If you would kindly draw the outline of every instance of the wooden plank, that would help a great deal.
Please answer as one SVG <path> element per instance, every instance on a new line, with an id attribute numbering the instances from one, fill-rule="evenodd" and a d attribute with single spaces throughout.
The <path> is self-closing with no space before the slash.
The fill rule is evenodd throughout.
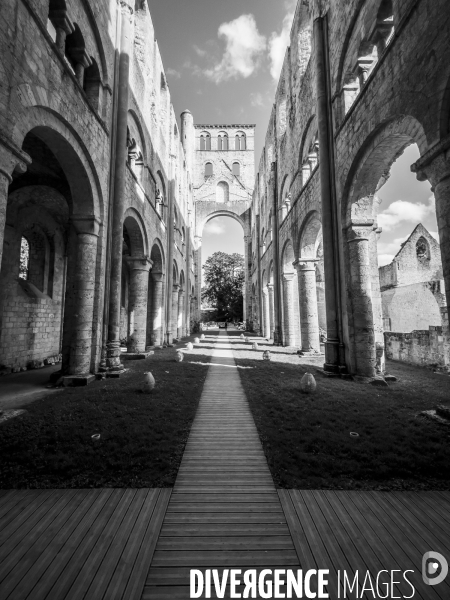
<path id="1" fill-rule="evenodd" d="M 76 494 L 76 490 L 67 490 L 60 493 L 51 495 L 46 502 L 42 504 L 22 526 L 14 532 L 14 535 L 1 547 L 0 581 L 3 581 L 11 570 L 15 567 L 33 544 L 38 540 L 45 531 L 51 525 L 61 512 L 71 501 Z"/>
<path id="2" fill-rule="evenodd" d="M 141 511 L 137 517 L 117 566 L 113 570 L 113 575 L 110 580 L 109 584 L 104 593 L 104 598 L 110 600 L 119 600 L 123 598 L 123 595 L 131 576 L 132 571 L 145 536 L 148 525 L 150 522 L 160 495 L 159 490 L 144 490 L 145 495 Z M 148 571 L 150 565 L 150 560 L 148 563 L 141 564 L 139 565 Z M 142 563 L 142 556 L 139 562 Z"/>
<path id="3" fill-rule="evenodd" d="M 0 562 L 3 551 L 1 546 L 10 541 L 9 550 L 15 546 L 11 544 L 12 536 L 19 542 L 21 538 L 27 534 L 32 525 L 32 521 L 40 518 L 40 515 L 45 514 L 46 508 L 39 510 L 45 502 L 47 507 L 56 502 L 58 498 L 62 493 L 53 494 L 50 490 L 45 490 L 34 498 L 34 494 L 31 494 L 25 498 L 24 504 L 19 500 L 16 507 L 9 511 L 5 516 L 4 520 L 2 520 L 0 534 Z M 24 526 L 27 522 L 28 526 Z"/>
<path id="4" fill-rule="evenodd" d="M 175 504 L 189 502 L 215 502 L 219 501 L 224 503 L 228 502 L 232 503 L 234 502 L 271 503 L 278 501 L 278 496 L 276 492 L 264 493 L 251 493 L 247 492 L 239 493 L 182 493 L 178 492 L 172 494 L 170 505 Z"/>
<path id="5" fill-rule="evenodd" d="M 156 551 L 153 558 L 152 565 L 156 567 L 183 566 L 189 566 L 192 568 L 199 568 L 203 566 L 214 567 L 239 567 L 246 566 L 250 567 L 255 565 L 262 566 L 267 565 L 282 566 L 287 569 L 289 566 L 298 564 L 298 559 L 295 550 L 273 550 L 223 551 Z"/>
<path id="6" fill-rule="evenodd" d="M 106 525 L 102 522 L 103 530 L 101 537 L 98 537 L 96 542 L 90 553 L 82 556 L 78 569 L 78 573 L 70 589 L 66 595 L 64 600 L 80 600 L 85 597 L 86 593 L 97 574 L 98 570 L 117 534 L 117 532 L 127 513 L 133 501 L 136 494 L 136 490 L 125 490 L 121 498 L 112 515 Z"/>
<path id="7" fill-rule="evenodd" d="M 4 496 L 4 500 L 5 500 L 0 509 L 0 532 L 6 527 L 6 525 L 16 518 L 23 510 L 32 503 L 38 504 L 38 499 L 42 494 L 42 490 L 33 490 L 15 491 L 11 490 L 10 493 Z M 41 500 L 43 502 L 45 498 Z"/>
<path id="8" fill-rule="evenodd" d="M 49 591 L 43 590 L 43 597 L 47 600 L 58 600 L 65 599 L 70 589 L 73 585 L 90 554 L 106 531 L 108 534 L 108 526 L 113 527 L 115 526 L 112 520 L 116 514 L 119 506 L 125 495 L 125 490 L 119 489 L 114 489 L 105 502 L 100 511 L 95 511 L 90 514 L 85 524 L 87 529 L 80 531 L 80 540 L 74 540 L 74 544 L 67 551 L 71 554 L 70 559 L 51 586 Z"/>
<path id="9" fill-rule="evenodd" d="M 49 577 L 48 568 L 55 559 L 60 561 L 60 552 L 91 508 L 96 504 L 100 494 L 100 490 L 81 491 L 76 495 L 82 499 L 80 503 L 72 513 L 69 506 L 59 515 L 59 519 L 53 522 L 50 527 L 46 529 L 44 534 L 24 556 L 9 575 L 8 580 L 2 591 L 2 598 L 6 600 L 9 592 L 14 600 L 26 599 L 30 593 L 35 600 L 37 595 L 33 591 L 34 586 L 42 577 L 45 572 L 46 577 Z M 57 526 L 58 520 L 62 526 L 58 531 Z"/>
<path id="10" fill-rule="evenodd" d="M 239 513 L 277 513 L 282 514 L 282 510 L 279 503 L 240 503 L 236 502 L 232 503 L 212 502 L 199 502 L 195 503 L 171 503 L 166 514 L 183 513 L 194 513 L 217 512 L 226 513 L 224 512 Z"/>
<path id="11" fill-rule="evenodd" d="M 132 600 L 140 598 L 144 588 L 145 583 L 153 556 L 159 534 L 170 498 L 171 490 L 164 489 L 160 491 L 158 501 L 156 507 L 146 531 L 139 553 L 123 596 L 123 600 Z M 106 597 L 105 600 L 110 600 Z"/>
<path id="12" fill-rule="evenodd" d="M 108 549 L 104 554 L 100 565 L 95 575 L 92 579 L 85 595 L 89 598 L 103 598 L 108 587 L 113 578 L 119 562 L 126 547 L 132 530 L 141 510 L 146 498 L 148 491 L 144 489 L 139 489 L 135 493 L 122 521 L 116 530 Z"/>
<path id="13" fill-rule="evenodd" d="M 113 490 L 109 489 L 107 490 L 99 490 L 98 495 L 94 495 L 93 491 L 87 491 L 87 497 L 95 498 L 95 500 L 86 513 L 68 540 L 62 545 L 60 539 L 56 548 L 52 547 L 48 550 L 53 552 L 53 560 L 46 570 L 44 577 L 34 581 L 34 587 L 32 591 L 32 600 L 44 600 L 47 596 L 50 590 L 68 565 L 78 547 L 97 516 L 101 512 L 107 501 L 111 497 Z"/>
<path id="14" fill-rule="evenodd" d="M 263 535 L 255 536 L 231 536 L 225 537 L 221 536 L 211 537 L 161 537 L 157 545 L 157 550 L 176 550 L 180 551 L 185 550 L 242 550 L 267 549 L 271 550 L 278 549 L 293 549 L 293 543 L 289 534 L 284 536 L 267 536 Z"/>
<path id="15" fill-rule="evenodd" d="M 220 536 L 224 537 L 240 535 L 248 537 L 262 535 L 266 536 L 291 535 L 286 524 L 274 523 L 233 524 L 232 523 L 220 524 L 203 523 L 189 524 L 183 524 L 179 523 L 173 524 L 165 522 L 161 530 L 160 537 L 188 536 L 193 537 Z"/>
<path id="16" fill-rule="evenodd" d="M 262 513 L 244 514 L 222 513 L 211 512 L 213 513 L 186 514 L 178 513 L 166 514 L 165 522 L 170 523 L 240 523 L 244 524 L 257 523 L 285 523 L 285 517 L 280 513 Z"/>

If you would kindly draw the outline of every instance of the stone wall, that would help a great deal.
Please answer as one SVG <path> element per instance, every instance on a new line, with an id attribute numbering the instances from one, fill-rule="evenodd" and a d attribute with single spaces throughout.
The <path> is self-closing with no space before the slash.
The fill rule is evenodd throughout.
<path id="1" fill-rule="evenodd" d="M 449 364 L 445 358 L 443 327 L 431 327 L 427 330 L 413 331 L 409 333 L 385 332 L 385 345 L 387 358 L 412 364 L 429 367 L 438 368 L 444 370 L 449 370 Z"/>

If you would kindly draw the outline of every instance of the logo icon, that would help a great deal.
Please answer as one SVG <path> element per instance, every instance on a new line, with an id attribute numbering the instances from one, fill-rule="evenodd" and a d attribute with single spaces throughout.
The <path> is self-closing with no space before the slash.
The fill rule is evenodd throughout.
<path id="1" fill-rule="evenodd" d="M 448 572 L 448 561 L 439 553 L 430 551 L 424 554 L 422 561 L 422 574 L 423 580 L 426 585 L 433 586 L 437 585 L 443 582 L 447 576 Z"/>

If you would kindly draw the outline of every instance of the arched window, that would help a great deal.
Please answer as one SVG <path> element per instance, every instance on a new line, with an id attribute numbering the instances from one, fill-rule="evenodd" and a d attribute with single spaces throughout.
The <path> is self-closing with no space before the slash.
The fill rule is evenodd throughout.
<path id="1" fill-rule="evenodd" d="M 224 182 L 219 182 L 216 189 L 216 201 L 219 203 L 225 203 L 229 201 L 229 188 L 228 183 Z"/>
<path id="2" fill-rule="evenodd" d="M 235 149 L 238 150 L 246 150 L 246 136 L 244 132 L 239 132 L 236 134 L 235 143 Z"/>
<path id="3" fill-rule="evenodd" d="M 225 132 L 221 132 L 218 136 L 218 150 L 221 151 L 228 151 L 229 147 L 228 140 L 228 134 Z"/>
<path id="4" fill-rule="evenodd" d="M 28 240 L 22 236 L 21 240 L 20 257 L 19 278 L 26 280 L 28 279 L 29 268 L 30 254 L 30 246 Z"/>
<path id="5" fill-rule="evenodd" d="M 207 132 L 202 132 L 200 136 L 200 150 L 202 151 L 206 151 L 211 150 L 211 135 Z"/>
<path id="6" fill-rule="evenodd" d="M 136 176 L 138 182 L 142 184 L 144 168 L 144 161 L 143 154 L 142 150 L 140 146 L 141 141 L 138 137 L 137 130 L 135 132 L 136 138 L 131 135 L 129 127 L 127 127 L 127 137 L 128 159 L 128 163 L 132 171 Z"/>
<path id="7" fill-rule="evenodd" d="M 158 172 L 158 176 L 156 194 L 155 198 L 156 210 L 163 221 L 165 218 L 165 189 L 164 180 L 160 172 Z"/>
<path id="8" fill-rule="evenodd" d="M 416 244 L 416 254 L 419 261 L 422 262 L 429 260 L 430 260 L 430 249 L 428 241 L 423 237 L 420 237 Z"/>
<path id="9" fill-rule="evenodd" d="M 240 163 L 238 162 L 234 162 L 232 166 L 232 171 L 234 176 L 239 177 L 240 177 L 241 172 L 240 171 Z"/>
<path id="10" fill-rule="evenodd" d="M 100 106 L 100 85 L 101 81 L 99 68 L 95 60 L 91 57 L 92 64 L 85 70 L 84 75 L 84 79 L 83 88 L 90 102 L 94 109 L 99 110 Z"/>
<path id="11" fill-rule="evenodd" d="M 213 171 L 213 165 L 211 162 L 207 162 L 205 165 L 205 177 L 209 177 L 213 176 L 214 172 Z"/>
<path id="12" fill-rule="evenodd" d="M 74 23 L 74 29 L 72 33 L 65 38 L 65 55 L 69 64 L 72 68 L 79 84 L 83 87 L 85 70 L 92 65 L 92 60 L 86 52 L 84 38 L 78 25 Z"/>

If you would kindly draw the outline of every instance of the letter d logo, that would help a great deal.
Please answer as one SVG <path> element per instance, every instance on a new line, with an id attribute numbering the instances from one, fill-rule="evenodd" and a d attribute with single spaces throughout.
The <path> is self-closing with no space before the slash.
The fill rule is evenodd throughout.
<path id="1" fill-rule="evenodd" d="M 422 565 L 422 574 L 423 580 L 426 585 L 433 586 L 437 585 L 443 582 L 447 576 L 448 572 L 448 561 L 439 553 L 429 551 L 423 556 Z"/>

